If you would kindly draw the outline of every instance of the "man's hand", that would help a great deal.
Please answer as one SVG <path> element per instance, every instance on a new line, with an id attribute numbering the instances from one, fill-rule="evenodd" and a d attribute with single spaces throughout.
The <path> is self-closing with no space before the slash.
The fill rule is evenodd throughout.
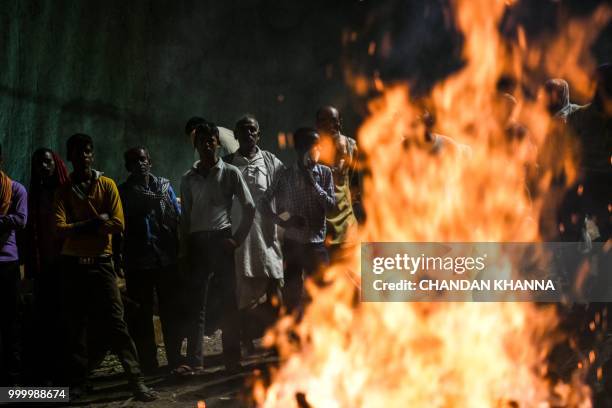
<path id="1" fill-rule="evenodd" d="M 233 253 L 239 245 L 237 243 L 233 238 L 228 238 L 223 240 L 222 244 L 225 251 L 229 253 Z"/>
<path id="2" fill-rule="evenodd" d="M 121 265 L 116 265 L 115 268 L 115 273 L 118 279 L 125 279 L 125 268 Z"/>
<path id="3" fill-rule="evenodd" d="M 98 215 L 94 218 L 90 220 L 91 226 L 92 229 L 96 230 L 101 227 L 104 223 L 110 219 L 109 215 L 105 213 Z"/>
<path id="4" fill-rule="evenodd" d="M 317 184 L 315 179 L 314 174 L 311 169 L 306 169 L 304 170 L 306 179 L 313 187 Z"/>
<path id="5" fill-rule="evenodd" d="M 97 232 L 104 224 L 106 222 L 110 219 L 109 215 L 105 213 L 98 215 L 94 218 L 88 221 L 84 227 L 85 231 L 92 232 Z"/>
<path id="6" fill-rule="evenodd" d="M 306 225 L 306 220 L 303 216 L 299 215 L 292 215 L 292 216 L 280 225 L 284 228 L 304 228 Z"/>
<path id="7" fill-rule="evenodd" d="M 75 224 L 76 228 L 75 227 L 75 232 L 80 233 L 96 233 L 104 224 L 104 223 L 110 219 L 109 215 L 105 213 L 96 216 L 86 221 L 82 221 Z"/>

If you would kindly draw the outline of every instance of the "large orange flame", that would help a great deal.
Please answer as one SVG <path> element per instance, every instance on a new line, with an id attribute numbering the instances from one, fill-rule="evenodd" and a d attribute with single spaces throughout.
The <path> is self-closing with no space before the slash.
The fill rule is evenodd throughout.
<path id="1" fill-rule="evenodd" d="M 464 242 L 531 242 L 540 240 L 537 222 L 553 169 L 536 161 L 552 122 L 542 102 L 525 100 L 519 92 L 510 97 L 497 91 L 500 77 L 509 76 L 520 82 L 525 68 L 551 69 L 542 73 L 555 77 L 559 59 L 566 49 L 573 54 L 570 74 L 587 89 L 591 86 L 576 59 L 587 48 L 594 35 L 569 38 L 563 34 L 555 44 L 532 51 L 520 29 L 515 43 L 501 38 L 498 24 L 508 4 L 502 0 L 455 0 L 454 5 L 456 24 L 464 35 L 463 68 L 435 86 L 428 98 L 414 103 L 405 85 L 387 86 L 383 95 L 369 104 L 371 113 L 360 129 L 358 138 L 370 175 L 364 180 L 364 204 L 368 219 L 358 232 L 360 241 L 417 242 L 447 241 Z M 285 316 L 265 339 L 278 347 L 282 361 L 269 386 L 258 380 L 253 393 L 258 404 L 265 407 L 513 407 L 591 407 L 590 391 L 576 373 L 569 384 L 547 380 L 546 356 L 559 337 L 556 331 L 557 318 L 554 309 L 526 303 L 361 303 L 359 299 L 359 248 L 352 249 L 344 260 L 325 270 L 326 287 L 307 285 L 313 299 L 299 324 Z M 423 106 L 436 116 L 435 130 L 471 147 L 449 144 L 434 156 L 424 138 Z M 600 28 L 610 18 L 610 8 L 597 10 L 595 20 Z M 514 134 L 507 129 L 520 123 L 526 132 Z M 567 159 L 566 172 L 571 177 L 572 160 Z M 558 156 L 560 161 L 572 157 L 570 153 Z"/>

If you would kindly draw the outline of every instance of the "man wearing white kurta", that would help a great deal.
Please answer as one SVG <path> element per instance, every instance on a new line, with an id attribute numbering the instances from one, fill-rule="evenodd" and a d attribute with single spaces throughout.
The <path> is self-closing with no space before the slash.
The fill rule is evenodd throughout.
<path id="1" fill-rule="evenodd" d="M 242 310 L 254 307 L 259 304 L 264 302 L 269 294 L 275 292 L 278 287 L 282 285 L 283 274 L 282 253 L 276 225 L 271 220 L 264 218 L 257 210 L 251 229 L 244 242 L 235 252 L 235 264 L 238 308 Z M 264 193 L 274 182 L 284 166 L 280 160 L 271 153 L 260 149 L 257 145 L 260 137 L 259 123 L 253 116 L 245 116 L 236 123 L 235 134 L 240 146 L 236 152 L 224 157 L 225 161 L 235 166 L 240 170 L 254 200 L 257 203 Z M 238 225 L 241 217 L 240 206 L 234 204 L 232 214 L 234 225 Z"/>

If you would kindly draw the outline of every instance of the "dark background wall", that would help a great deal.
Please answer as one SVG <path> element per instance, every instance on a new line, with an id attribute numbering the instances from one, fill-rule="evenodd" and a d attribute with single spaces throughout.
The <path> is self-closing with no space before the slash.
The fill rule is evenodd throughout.
<path id="1" fill-rule="evenodd" d="M 382 1 L 360 0 L 323 1 L 243 0 L 173 0 L 109 0 L 105 1 L 5 0 L 0 3 L 0 141 L 4 147 L 7 172 L 17 180 L 28 182 L 30 154 L 39 146 L 48 146 L 65 155 L 65 139 L 76 131 L 91 134 L 96 142 L 97 167 L 119 181 L 125 177 L 121 154 L 129 145 L 144 144 L 152 150 L 156 173 L 170 177 L 175 184 L 191 163 L 194 154 L 182 132 L 186 119 L 197 114 L 231 129 L 238 116 L 247 112 L 257 115 L 263 130 L 263 146 L 290 162 L 293 153 L 278 148 L 276 135 L 312 123 L 317 106 L 329 103 L 337 105 L 344 115 L 346 134 L 354 134 L 365 111 L 366 96 L 355 96 L 343 75 L 347 67 L 370 78 L 376 70 L 385 81 L 412 78 L 417 89 L 426 90 L 432 82 L 460 66 L 461 37 L 453 27 L 447 0 Z M 559 7 L 567 8 L 573 13 L 589 13 L 600 1 L 521 1 L 516 12 L 517 20 L 527 25 L 529 36 L 555 28 Z M 608 26 L 594 50 L 600 61 L 611 59 L 610 35 L 612 31 Z M 368 50 L 371 40 L 377 43 L 376 53 L 369 55 Z"/>
<path id="2" fill-rule="evenodd" d="M 29 170 L 25 165 L 36 146 L 48 146 L 65 155 L 65 139 L 76 131 L 93 135 L 96 145 L 98 168 L 119 179 L 125 176 L 121 154 L 129 145 L 142 144 L 149 146 L 156 163 L 156 171 L 176 181 L 191 163 L 193 154 L 183 133 L 184 124 L 189 116 L 200 115 L 230 129 L 241 114 L 248 112 L 259 117 L 264 135 L 263 146 L 277 152 L 277 132 L 289 132 L 299 125 L 312 123 L 317 105 L 331 103 L 345 109 L 348 91 L 339 74 L 329 79 L 325 68 L 330 64 L 338 66 L 344 2 L 314 2 L 306 7 L 297 2 L 250 0 L 198 1 L 37 1 L 5 0 L 0 3 L 0 129 L 9 173 L 18 180 L 27 181 Z M 279 152 L 285 159 L 291 159 L 290 152 Z"/>

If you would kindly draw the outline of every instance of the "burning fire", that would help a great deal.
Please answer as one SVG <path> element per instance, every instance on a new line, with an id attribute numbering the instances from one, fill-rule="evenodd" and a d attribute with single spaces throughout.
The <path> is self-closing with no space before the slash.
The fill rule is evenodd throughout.
<path id="1" fill-rule="evenodd" d="M 536 165 L 552 121 L 542 101 L 525 99 L 517 87 L 513 98 L 497 90 L 500 77 L 509 76 L 521 83 L 526 70 L 538 66 L 549 77 L 557 76 L 544 61 L 553 67 L 572 42 L 571 52 L 578 57 L 594 37 L 591 33 L 577 49 L 574 38 L 563 36 L 550 47 L 529 48 L 523 30 L 518 30 L 516 41 L 505 40 L 499 33 L 499 23 L 508 5 L 504 0 L 455 0 L 454 7 L 455 22 L 464 35 L 464 68 L 436 85 L 428 98 L 415 103 L 405 85 L 385 86 L 384 95 L 370 103 L 371 114 L 360 129 L 358 138 L 369 174 L 364 183 L 364 203 L 368 219 L 357 233 L 360 241 L 417 242 L 531 242 L 540 240 L 537 221 L 555 169 L 550 163 Z M 333 265 L 323 273 L 327 286 L 307 285 L 313 299 L 299 324 L 285 316 L 267 336 L 266 341 L 277 346 L 283 362 L 269 385 L 258 379 L 254 388 L 255 401 L 262 407 L 554 407 L 591 407 L 590 392 L 577 371 L 569 383 L 548 380 L 546 355 L 561 336 L 556 330 L 557 318 L 553 308 L 524 303 L 359 303 L 359 248 L 352 248 L 344 261 Z M 433 156 L 424 139 L 423 106 L 436 116 L 435 131 L 470 146 L 470 150 L 450 146 Z M 575 172 L 570 153 L 558 156 L 570 180 Z M 610 8 L 597 10 L 596 19 L 600 27 L 611 17 Z M 575 74 L 579 81 L 587 81 L 586 72 Z M 522 132 L 511 132 L 512 126 L 521 126 Z M 581 66 L 573 59 L 572 71 Z"/>

